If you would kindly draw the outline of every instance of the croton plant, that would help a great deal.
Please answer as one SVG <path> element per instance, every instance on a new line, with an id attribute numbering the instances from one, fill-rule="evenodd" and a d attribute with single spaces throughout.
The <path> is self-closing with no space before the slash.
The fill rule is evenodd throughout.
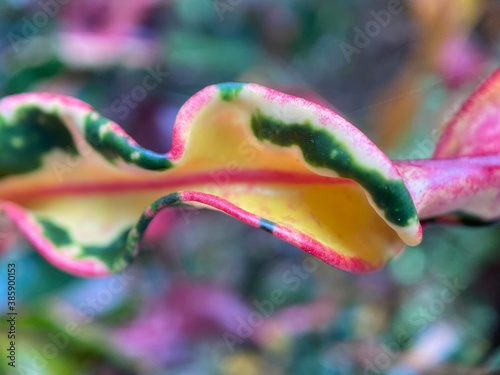
<path id="1" fill-rule="evenodd" d="M 172 149 L 165 154 L 156 153 L 140 146 L 114 122 L 102 116 L 85 103 L 69 97 L 39 93 L 27 93 L 4 98 L 0 103 L 0 206 L 3 214 L 50 263 L 72 274 L 83 276 L 101 276 L 123 270 L 139 252 L 141 238 L 158 211 L 173 207 L 210 208 L 224 212 L 252 226 L 261 228 L 336 267 L 353 272 L 365 272 L 381 267 L 405 247 L 419 244 L 422 238 L 422 225 L 436 220 L 468 224 L 489 222 L 500 219 L 500 160 L 498 156 L 500 133 L 500 68 L 478 88 L 446 126 L 431 159 L 392 161 L 360 131 L 341 116 L 322 106 L 251 83 L 226 83 L 207 87 L 190 98 L 179 111 L 174 127 Z"/>

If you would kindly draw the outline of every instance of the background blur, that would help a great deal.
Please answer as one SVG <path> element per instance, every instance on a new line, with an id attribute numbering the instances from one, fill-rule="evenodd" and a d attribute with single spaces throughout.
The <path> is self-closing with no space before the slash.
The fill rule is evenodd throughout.
<path id="1" fill-rule="evenodd" d="M 18 374 L 184 374 L 296 374 L 392 374 L 482 374 L 500 364 L 500 226 L 465 228 L 434 225 L 426 228 L 423 245 L 407 250 L 382 271 L 356 276 L 330 267 L 269 235 L 216 212 L 196 211 L 187 217 L 177 212 L 162 214 L 148 233 L 140 257 L 124 274 L 104 279 L 80 279 L 56 270 L 22 241 L 0 260 L 0 280 L 7 280 L 7 262 L 17 263 L 18 315 Z M 350 120 L 394 159 L 430 157 L 441 128 L 465 97 L 500 63 L 500 2 L 496 0 L 329 0 L 140 0 L 0 0 L 0 96 L 30 91 L 45 91 L 75 96 L 87 102 L 118 123 L 143 146 L 163 153 L 169 149 L 172 124 L 180 107 L 193 93 L 211 84 L 234 80 L 255 82 L 328 106 Z M 153 90 L 139 88 L 149 74 L 159 83 Z M 0 303 L 1 322 L 6 321 L 6 303 Z M 12 374 L 2 359 L 0 373 Z M 6 336 L 1 334 L 0 347 L 7 347 Z M 6 289 L 1 287 L 0 298 L 6 300 Z"/>

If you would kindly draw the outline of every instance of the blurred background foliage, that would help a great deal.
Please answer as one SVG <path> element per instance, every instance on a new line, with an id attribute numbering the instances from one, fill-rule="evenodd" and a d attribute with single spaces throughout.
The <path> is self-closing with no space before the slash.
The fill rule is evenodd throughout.
<path id="1" fill-rule="evenodd" d="M 56 270 L 19 238 L 1 260 L 0 280 L 6 280 L 6 263 L 16 262 L 18 275 L 18 374 L 297 374 L 481 374 L 500 367 L 500 226 L 466 228 L 432 225 L 426 228 L 422 245 L 408 249 L 383 270 L 365 275 L 348 274 L 308 257 L 305 253 L 270 236 L 215 212 L 170 212 L 156 219 L 144 242 L 142 255 L 123 275 L 101 279 L 76 278 Z M 393 158 L 429 158 L 442 127 L 465 97 L 500 63 L 500 3 L 496 0 L 420 0 L 416 1 L 272 0 L 0 0 L 0 96 L 30 91 L 45 91 L 75 96 L 87 102 L 118 123 L 141 144 L 156 151 L 168 151 L 175 114 L 187 98 L 207 85 L 228 81 L 252 81 L 328 106 L 352 121 Z M 157 76 L 159 84 L 139 100 L 129 96 L 151 71 L 169 72 Z M 0 373 L 13 373 L 2 360 Z M 6 336 L 1 335 L 0 347 L 7 347 Z M 6 303 L 0 304 L 0 313 L 5 314 Z M 393 4 L 397 12 L 387 12 Z M 5 287 L 0 294 L 6 300 Z"/>

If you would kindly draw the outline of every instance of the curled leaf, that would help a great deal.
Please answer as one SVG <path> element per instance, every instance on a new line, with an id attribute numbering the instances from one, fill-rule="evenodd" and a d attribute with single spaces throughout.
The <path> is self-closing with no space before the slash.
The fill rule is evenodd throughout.
<path id="1" fill-rule="evenodd" d="M 445 130 L 439 141 L 434 154 L 435 158 L 446 158 L 462 156 L 499 155 L 500 149 L 500 68 L 487 79 L 483 83 L 466 101 L 446 126 Z"/>
<path id="2" fill-rule="evenodd" d="M 474 93 L 468 98 L 446 126 L 435 150 L 433 160 L 401 161 L 395 163 L 403 177 L 416 205 L 420 219 L 479 224 L 500 220 L 500 157 L 500 68 L 476 89 Z"/>
<path id="3" fill-rule="evenodd" d="M 42 254 L 55 265 L 76 275 L 97 276 L 122 270 L 137 253 L 140 239 L 154 216 L 164 208 L 188 205 L 220 210 L 252 226 L 261 228 L 291 243 L 330 264 L 346 270 L 362 272 L 378 268 L 407 245 L 417 245 L 421 239 L 421 230 L 414 202 L 396 166 L 354 126 L 330 110 L 296 97 L 289 96 L 255 84 L 229 83 L 206 88 L 189 99 L 179 112 L 174 128 L 172 149 L 166 154 L 157 154 L 141 147 L 116 124 L 100 115 L 87 105 L 75 99 L 47 94 L 22 94 L 3 99 L 0 103 L 0 207 Z"/>

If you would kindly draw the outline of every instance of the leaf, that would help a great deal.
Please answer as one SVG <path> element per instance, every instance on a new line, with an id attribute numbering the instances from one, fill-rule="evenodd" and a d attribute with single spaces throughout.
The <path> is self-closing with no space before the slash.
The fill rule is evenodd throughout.
<path id="1" fill-rule="evenodd" d="M 436 148 L 434 155 L 435 158 L 446 158 L 463 156 L 499 155 L 500 149 L 500 69 L 497 69 L 464 103 L 460 109 L 446 126 Z"/>
<path id="2" fill-rule="evenodd" d="M 500 220 L 500 206 L 498 205 L 500 180 L 500 172 L 498 156 L 500 151 L 500 69 L 498 69 L 467 99 L 457 113 L 446 126 L 442 135 L 438 142 L 433 158 L 428 160 L 415 160 L 394 162 L 411 194 L 421 220 L 437 221 L 470 225 L 483 225 Z"/>
<path id="3" fill-rule="evenodd" d="M 220 210 L 252 226 L 261 228 L 332 265 L 347 270 L 361 272 L 379 268 L 406 245 L 417 245 L 421 239 L 421 229 L 412 199 L 395 166 L 361 132 L 335 113 L 318 105 L 253 84 L 230 83 L 206 88 L 188 100 L 178 114 L 174 128 L 172 149 L 166 154 L 157 154 L 141 147 L 110 120 L 102 117 L 86 104 L 71 98 L 46 94 L 26 94 L 9 97 L 0 102 L 0 207 L 45 258 L 65 271 L 84 276 L 97 276 L 120 271 L 137 255 L 139 241 L 154 216 L 163 208 L 191 206 Z"/>

